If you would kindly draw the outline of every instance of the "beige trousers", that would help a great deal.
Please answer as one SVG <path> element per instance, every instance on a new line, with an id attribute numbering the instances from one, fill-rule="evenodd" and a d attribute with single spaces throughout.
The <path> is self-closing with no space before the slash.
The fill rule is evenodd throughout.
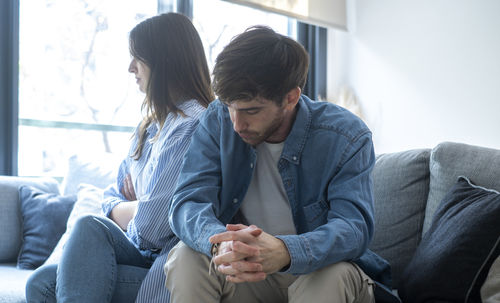
<path id="1" fill-rule="evenodd" d="M 309 302 L 319 303 L 323 302 L 348 303 L 375 303 L 373 292 L 374 283 L 357 265 L 346 262 L 331 265 L 310 274 L 297 276 L 286 274 L 276 273 L 268 276 L 264 281 L 250 283 L 235 283 L 227 282 L 224 276 L 216 271 L 209 275 L 209 269 L 210 259 L 206 256 L 193 250 L 180 241 L 170 252 L 164 268 L 166 276 L 166 286 L 171 292 L 170 302 L 175 303 L 222 302 L 248 303 L 253 302 Z"/>

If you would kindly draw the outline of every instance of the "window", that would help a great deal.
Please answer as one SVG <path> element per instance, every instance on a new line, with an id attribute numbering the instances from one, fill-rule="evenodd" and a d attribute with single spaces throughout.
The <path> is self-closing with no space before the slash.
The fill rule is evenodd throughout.
<path id="1" fill-rule="evenodd" d="M 128 150 L 133 129 L 141 120 L 140 108 L 144 97 L 138 90 L 134 77 L 127 72 L 130 61 L 128 45 L 128 32 L 139 22 L 162 11 L 188 7 L 193 16 L 193 22 L 202 37 L 210 68 L 212 68 L 217 55 L 232 37 L 242 32 L 250 26 L 258 24 L 268 25 L 280 33 L 296 38 L 297 23 L 290 18 L 218 0 L 192 0 L 192 12 L 189 0 L 123 0 L 118 2 L 114 0 L 20 0 L 19 39 L 19 88 L 18 175 L 64 177 L 68 157 L 75 155 L 94 155 L 98 157 L 104 153 L 111 153 L 121 160 Z"/>
<path id="2" fill-rule="evenodd" d="M 216 57 L 229 42 L 232 37 L 243 32 L 247 28 L 254 25 L 265 25 L 269 26 L 281 34 L 296 38 L 296 21 L 287 17 L 271 13 L 264 12 L 259 10 L 218 0 L 193 0 L 193 22 L 200 35 L 204 45 L 210 69 L 212 69 Z"/>
<path id="3" fill-rule="evenodd" d="M 20 0 L 19 94 L 19 150 L 18 175 L 39 175 L 64 176 L 66 158 L 74 154 L 85 153 L 90 154 L 115 153 L 122 158 L 128 150 L 132 131 L 141 119 L 140 107 L 145 96 L 139 92 L 134 77 L 127 72 L 130 61 L 128 42 L 128 32 L 140 21 L 157 13 L 157 0 L 122 0 L 118 2 L 113 0 Z"/>

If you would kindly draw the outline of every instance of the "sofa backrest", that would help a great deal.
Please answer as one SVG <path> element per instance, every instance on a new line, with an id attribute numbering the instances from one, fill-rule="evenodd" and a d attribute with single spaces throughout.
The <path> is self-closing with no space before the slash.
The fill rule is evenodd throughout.
<path id="1" fill-rule="evenodd" d="M 400 276 L 413 255 L 421 239 L 422 229 L 429 187 L 429 165 L 430 149 L 416 149 L 402 152 L 378 155 L 374 169 L 372 173 L 374 189 L 375 231 L 373 240 L 370 246 L 372 250 L 390 262 L 392 270 L 393 288 L 398 288 Z"/>
<path id="2" fill-rule="evenodd" d="M 20 210 L 20 206 L 18 188 L 22 185 L 34 186 L 47 193 L 59 193 L 59 184 L 55 179 L 43 177 L 36 178 L 24 177 L 0 176 L 0 263 L 11 263 L 16 262 L 19 251 L 22 241 L 22 218 Z"/>
<path id="3" fill-rule="evenodd" d="M 429 229 L 433 215 L 442 199 L 450 189 L 456 182 L 459 176 L 463 175 L 470 179 L 475 184 L 484 187 L 500 191 L 500 150 L 458 143 L 448 142 L 443 142 L 432 149 L 430 161 L 430 184 L 429 193 L 425 215 L 425 219 L 422 233 L 424 233 Z"/>

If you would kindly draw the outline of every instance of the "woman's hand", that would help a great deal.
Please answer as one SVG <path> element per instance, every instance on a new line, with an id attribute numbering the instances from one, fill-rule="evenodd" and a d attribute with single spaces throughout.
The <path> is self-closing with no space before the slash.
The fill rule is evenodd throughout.
<path id="1" fill-rule="evenodd" d="M 137 200 L 134 188 L 133 183 L 131 179 L 131 175 L 129 173 L 124 180 L 123 185 L 123 186 L 120 190 L 121 194 L 128 200 L 130 201 L 134 201 Z"/>

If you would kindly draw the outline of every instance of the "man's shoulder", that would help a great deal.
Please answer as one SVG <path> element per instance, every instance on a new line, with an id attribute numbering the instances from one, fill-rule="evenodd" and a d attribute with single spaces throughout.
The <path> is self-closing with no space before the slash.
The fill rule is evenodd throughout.
<path id="1" fill-rule="evenodd" d="M 359 137 L 367 133 L 371 133 L 368 127 L 361 118 L 357 116 L 348 110 L 338 105 L 325 101 L 312 101 L 309 99 L 305 102 L 311 113 L 311 130 L 330 130 L 347 137 L 351 140 L 355 140 Z"/>
<path id="2" fill-rule="evenodd" d="M 226 107 L 219 99 L 216 99 L 210 103 L 207 109 L 211 114 L 220 114 L 225 111 Z"/>

